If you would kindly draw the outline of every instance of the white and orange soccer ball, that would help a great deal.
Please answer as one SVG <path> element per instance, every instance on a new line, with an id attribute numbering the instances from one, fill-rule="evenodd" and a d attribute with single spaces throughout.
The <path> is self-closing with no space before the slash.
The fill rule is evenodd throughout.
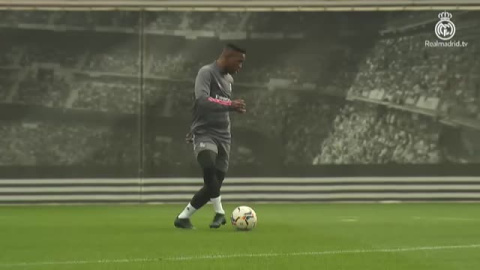
<path id="1" fill-rule="evenodd" d="M 232 225 L 238 229 L 239 230 L 247 230 L 245 231 L 251 230 L 256 227 L 257 221 L 257 216 L 254 210 L 251 208 L 247 206 L 238 206 L 240 207 L 236 207 L 232 213 L 231 218 Z"/>

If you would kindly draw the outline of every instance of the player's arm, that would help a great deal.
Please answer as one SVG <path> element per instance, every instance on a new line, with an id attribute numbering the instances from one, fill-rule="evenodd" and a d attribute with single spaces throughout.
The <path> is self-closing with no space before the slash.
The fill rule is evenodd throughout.
<path id="1" fill-rule="evenodd" d="M 210 86 L 212 79 L 210 72 L 206 69 L 200 69 L 195 82 L 195 94 L 196 102 L 199 108 L 206 111 L 220 112 L 231 111 L 245 111 L 245 102 L 242 100 L 226 101 L 214 98 L 210 96 Z"/>

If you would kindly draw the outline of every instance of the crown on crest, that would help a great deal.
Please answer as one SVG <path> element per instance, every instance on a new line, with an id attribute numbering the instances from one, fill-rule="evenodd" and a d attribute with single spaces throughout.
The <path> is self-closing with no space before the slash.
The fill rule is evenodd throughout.
<path id="1" fill-rule="evenodd" d="M 439 16 L 439 19 L 443 21 L 447 21 L 451 19 L 453 16 L 452 14 L 446 11 L 439 13 L 438 18 Z"/>

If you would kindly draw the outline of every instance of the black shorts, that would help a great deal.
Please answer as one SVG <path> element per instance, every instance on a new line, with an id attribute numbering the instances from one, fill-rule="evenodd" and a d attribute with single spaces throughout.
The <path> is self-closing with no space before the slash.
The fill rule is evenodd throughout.
<path id="1" fill-rule="evenodd" d="M 217 169 L 224 172 L 227 172 L 229 165 L 230 147 L 230 143 L 223 142 L 211 136 L 207 135 L 195 135 L 193 138 L 193 144 L 195 159 L 201 151 L 206 150 L 210 150 L 216 153 L 217 155 L 215 164 Z"/>

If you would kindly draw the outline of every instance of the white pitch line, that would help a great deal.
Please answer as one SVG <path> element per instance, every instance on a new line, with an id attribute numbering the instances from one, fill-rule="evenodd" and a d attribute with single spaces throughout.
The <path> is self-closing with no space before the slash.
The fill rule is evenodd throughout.
<path id="1" fill-rule="evenodd" d="M 356 222 L 359 220 L 357 219 L 342 219 L 339 221 L 344 222 Z"/>
<path id="2" fill-rule="evenodd" d="M 472 244 L 468 245 L 436 246 L 413 247 L 395 248 L 373 249 L 338 250 L 306 252 L 280 253 L 238 254 L 222 255 L 223 254 L 214 255 L 192 256 L 157 258 L 143 258 L 121 259 L 86 260 L 70 261 L 33 262 L 11 263 L 1 263 L 0 268 L 30 267 L 50 265 L 71 265 L 94 264 L 128 263 L 141 263 L 150 262 L 173 261 L 182 261 L 205 260 L 219 259 L 242 258 L 267 257 L 271 257 L 306 256 L 336 255 L 347 254 L 376 253 L 394 253 L 418 251 L 431 251 L 438 250 L 461 249 L 465 249 L 480 248 L 480 244 Z"/>
<path id="3" fill-rule="evenodd" d="M 316 256 L 325 255 L 348 254 L 371 253 L 397 253 L 401 252 L 422 251 L 442 250 L 453 249 L 461 249 L 476 248 L 480 248 L 480 244 L 473 244 L 471 245 L 445 246 L 409 247 L 411 248 L 398 248 L 376 249 L 367 249 L 345 250 L 320 251 L 316 252 L 306 252 L 284 253 L 243 254 L 223 255 L 208 255 L 202 256 L 182 257 L 166 258 L 163 260 L 176 261 L 187 261 L 191 260 L 212 259 L 225 259 L 234 258 L 257 257 L 267 257 L 290 256 Z"/>

